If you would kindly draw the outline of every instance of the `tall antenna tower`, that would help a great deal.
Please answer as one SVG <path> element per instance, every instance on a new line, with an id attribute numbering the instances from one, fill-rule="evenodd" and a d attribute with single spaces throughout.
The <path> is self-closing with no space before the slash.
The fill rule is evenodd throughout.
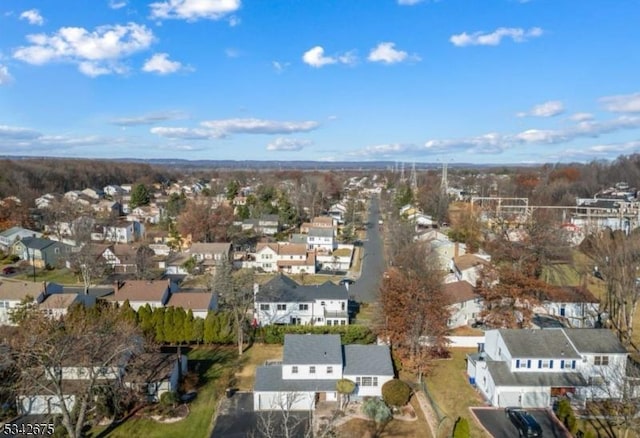
<path id="1" fill-rule="evenodd" d="M 401 164 L 401 168 L 400 181 L 401 183 L 405 183 L 406 182 L 405 171 L 405 164 L 403 161 Z"/>
<path id="2" fill-rule="evenodd" d="M 412 167 L 410 179 L 411 188 L 414 195 L 414 197 L 417 193 L 418 189 L 417 181 L 416 168 L 415 161 L 412 165 Z"/>
<path id="3" fill-rule="evenodd" d="M 447 163 L 443 161 L 442 173 L 441 186 L 441 190 L 444 195 L 446 195 L 448 191 L 448 182 L 447 167 Z"/>

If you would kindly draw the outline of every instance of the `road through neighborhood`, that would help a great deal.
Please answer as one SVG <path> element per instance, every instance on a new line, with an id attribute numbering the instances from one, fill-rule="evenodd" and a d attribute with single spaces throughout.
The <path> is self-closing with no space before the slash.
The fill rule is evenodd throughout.
<path id="1" fill-rule="evenodd" d="M 371 200 L 369 209 L 367 237 L 363 244 L 363 250 L 362 271 L 360 277 L 349 289 L 349 293 L 355 301 L 367 303 L 377 301 L 379 293 L 380 282 L 385 268 L 383 240 L 379 229 L 378 222 L 380 218 L 379 203 L 379 198 L 374 196 Z"/>

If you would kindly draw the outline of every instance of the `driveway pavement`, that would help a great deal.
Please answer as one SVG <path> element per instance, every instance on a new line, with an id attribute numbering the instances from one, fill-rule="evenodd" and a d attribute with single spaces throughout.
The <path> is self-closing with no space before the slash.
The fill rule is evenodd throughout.
<path id="1" fill-rule="evenodd" d="M 224 398 L 221 402 L 211 438 L 244 438 L 253 436 L 258 437 L 265 436 L 261 431 L 268 424 L 271 430 L 275 432 L 275 436 L 281 436 L 277 431 L 282 430 L 282 412 L 275 411 L 259 412 L 253 412 L 253 392 L 236 393 L 230 398 Z M 290 438 L 303 437 L 310 426 L 309 421 L 310 417 L 309 412 L 289 412 L 287 424 L 295 426 Z"/>
<path id="2" fill-rule="evenodd" d="M 511 421 L 506 417 L 505 410 L 501 408 L 472 408 L 471 410 L 483 427 L 495 438 L 509 438 L 518 436 L 518 431 Z M 550 411 L 543 409 L 531 409 L 527 411 L 538 421 L 541 426 L 544 438 L 570 438 L 571 436 L 555 419 L 553 415 Z"/>
<path id="3" fill-rule="evenodd" d="M 360 302 L 369 303 L 377 301 L 379 293 L 380 282 L 385 268 L 383 243 L 378 225 L 378 221 L 380 217 L 379 206 L 379 198 L 374 196 L 371 200 L 369 207 L 367 238 L 363 242 L 362 249 L 364 253 L 362 263 L 362 271 L 360 277 L 349 288 L 349 294 L 353 300 Z"/>

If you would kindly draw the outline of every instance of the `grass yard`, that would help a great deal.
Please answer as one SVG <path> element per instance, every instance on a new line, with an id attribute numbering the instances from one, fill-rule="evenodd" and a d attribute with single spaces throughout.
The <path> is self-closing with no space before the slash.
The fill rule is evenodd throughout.
<path id="1" fill-rule="evenodd" d="M 240 361 L 239 369 L 235 375 L 235 385 L 238 389 L 246 391 L 253 390 L 256 367 L 264 364 L 268 360 L 282 360 L 283 350 L 283 346 L 270 344 L 253 344 L 250 348 L 245 351 Z"/>
<path id="2" fill-rule="evenodd" d="M 426 379 L 426 385 L 440 409 L 450 420 L 445 423 L 450 429 L 458 417 L 466 417 L 469 421 L 472 438 L 489 438 L 488 434 L 475 422 L 468 408 L 476 406 L 483 406 L 484 402 L 480 396 L 468 382 L 466 374 L 466 363 L 465 358 L 466 354 L 477 351 L 474 349 L 467 349 L 453 348 L 451 352 L 451 359 L 437 361 L 433 371 Z"/>
<path id="3" fill-rule="evenodd" d="M 79 284 L 77 276 L 67 269 L 60 269 L 48 270 L 36 268 L 36 272 L 35 281 L 43 281 L 52 282 L 65 285 L 77 285 Z M 33 281 L 34 279 L 32 267 L 28 267 L 21 270 L 20 274 L 13 278 L 29 281 Z"/>
<path id="4" fill-rule="evenodd" d="M 237 355 L 234 347 L 201 347 L 191 350 L 188 355 L 190 368 L 198 373 L 200 381 L 197 398 L 189 404 L 190 412 L 185 419 L 172 423 L 163 424 L 137 415 L 108 432 L 103 428 L 94 430 L 92 436 L 96 437 L 123 438 L 139 437 L 150 438 L 179 438 L 204 437 L 210 435 L 213 417 L 219 400 L 226 388 L 230 385 L 237 362 Z"/>
<path id="5" fill-rule="evenodd" d="M 378 315 L 378 303 L 360 303 L 358 311 L 355 318 L 354 324 L 364 325 L 369 327 L 373 327 L 375 322 Z"/>

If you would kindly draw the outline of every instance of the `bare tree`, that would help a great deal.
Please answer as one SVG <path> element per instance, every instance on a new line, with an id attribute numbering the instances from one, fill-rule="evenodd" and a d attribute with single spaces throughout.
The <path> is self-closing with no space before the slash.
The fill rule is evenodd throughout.
<path id="1" fill-rule="evenodd" d="M 84 288 L 84 293 L 87 294 L 94 279 L 104 273 L 105 269 L 104 261 L 100 259 L 100 254 L 97 254 L 96 248 L 91 242 L 91 235 L 93 227 L 93 220 L 90 218 L 81 218 L 75 221 L 72 231 L 72 237 L 76 245 L 69 254 L 69 263 L 71 268 L 82 280 Z"/>
<path id="2" fill-rule="evenodd" d="M 222 308 L 231 312 L 234 318 L 238 350 L 240 357 L 243 353 L 244 347 L 244 335 L 251 317 L 251 310 L 254 304 L 254 293 L 253 291 L 255 279 L 254 271 L 251 269 L 244 269 L 234 272 L 231 261 L 223 259 L 222 263 L 216 267 L 215 274 L 212 279 L 211 288 L 213 292 L 218 294 Z"/>
<path id="3" fill-rule="evenodd" d="M 609 314 L 609 322 L 613 327 L 622 343 L 626 346 L 633 346 L 636 350 L 640 347 L 632 344 L 634 319 L 640 296 L 640 286 L 638 278 L 640 278 L 640 233 L 635 232 L 628 235 L 620 231 L 603 231 L 583 245 L 587 254 L 591 256 L 595 264 L 594 269 L 601 273 L 605 286 L 605 296 L 602 310 Z"/>
<path id="4" fill-rule="evenodd" d="M 70 438 L 80 437 L 89 415 L 96 402 L 96 391 L 100 387 L 118 382 L 128 359 L 138 350 L 142 348 L 143 337 L 134 324 L 126 320 L 118 309 L 108 307 L 98 310 L 85 310 L 81 307 L 77 307 L 62 319 L 49 318 L 38 311 L 31 312 L 21 323 L 21 329 L 10 343 L 17 371 L 15 385 L 17 393 L 22 395 L 22 408 L 29 406 L 30 397 L 41 396 L 49 398 L 61 411 L 61 422 Z"/>

